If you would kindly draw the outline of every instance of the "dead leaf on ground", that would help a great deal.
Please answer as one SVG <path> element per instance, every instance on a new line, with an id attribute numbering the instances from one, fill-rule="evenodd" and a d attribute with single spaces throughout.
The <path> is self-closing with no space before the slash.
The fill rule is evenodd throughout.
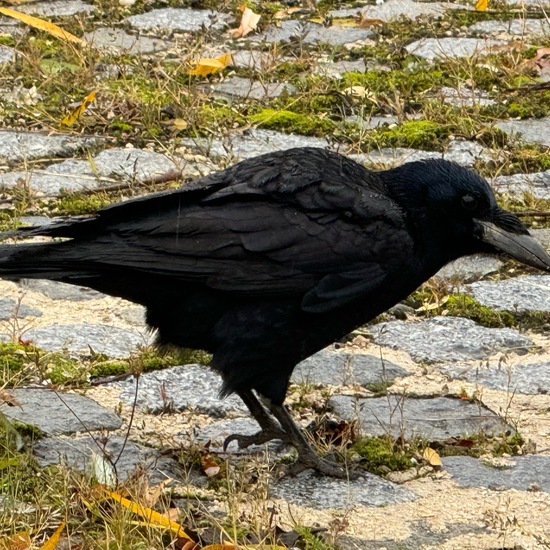
<path id="1" fill-rule="evenodd" d="M 541 78 L 542 78 L 546 81 L 550 80 L 550 47 L 545 47 L 543 48 L 539 48 L 535 57 L 531 60 L 534 68 L 537 72 Z"/>
<path id="2" fill-rule="evenodd" d="M 41 546 L 39 550 L 55 550 L 58 544 L 62 533 L 65 527 L 65 522 L 62 522 L 58 527 L 51 537 Z"/>
<path id="3" fill-rule="evenodd" d="M 240 23 L 238 29 L 234 29 L 230 31 L 234 38 L 244 37 L 256 29 L 261 16 L 257 14 L 247 7 L 242 7 L 243 12 Z"/>
<path id="4" fill-rule="evenodd" d="M 7 8 L 0 8 L 0 13 L 20 21 L 34 28 L 47 32 L 51 35 L 63 40 L 84 45 L 86 42 L 80 38 L 77 37 L 58 26 L 48 21 Z"/>
<path id="5" fill-rule="evenodd" d="M 231 54 L 225 54 L 215 58 L 202 58 L 197 61 L 194 68 L 188 70 L 188 74 L 200 76 L 205 76 L 216 73 L 227 67 L 228 65 L 232 63 L 232 58 Z"/>
<path id="6" fill-rule="evenodd" d="M 489 0 L 477 0 L 475 7 L 475 10 L 478 11 L 486 11 L 488 7 Z"/>
<path id="7" fill-rule="evenodd" d="M 61 124 L 67 126 L 71 126 L 79 120 L 86 109 L 96 98 L 96 94 L 95 90 L 88 94 L 88 95 L 72 112 L 67 115 L 62 119 Z"/>
<path id="8" fill-rule="evenodd" d="M 5 390 L 0 389 L 0 403 L 5 403 L 9 405 L 10 406 L 16 406 L 21 407 L 21 403 L 14 397 L 11 394 Z"/>
<path id="9" fill-rule="evenodd" d="M 221 466 L 218 460 L 211 454 L 206 453 L 201 455 L 201 464 L 203 471 L 207 477 L 213 477 L 220 473 L 221 469 Z"/>
<path id="10" fill-rule="evenodd" d="M 422 454 L 422 458 L 432 466 L 437 467 L 441 467 L 442 463 L 441 459 L 438 453 L 434 449 L 427 447 Z"/>

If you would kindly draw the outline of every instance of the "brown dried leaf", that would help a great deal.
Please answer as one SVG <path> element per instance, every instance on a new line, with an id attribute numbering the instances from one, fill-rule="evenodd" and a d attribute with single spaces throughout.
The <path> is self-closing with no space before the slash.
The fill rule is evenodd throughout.
<path id="1" fill-rule="evenodd" d="M 21 403 L 9 393 L 7 391 L 0 389 L 0 403 L 5 403 L 9 405 L 10 406 L 16 406 L 21 407 Z"/>
<path id="2" fill-rule="evenodd" d="M 257 14 L 247 7 L 243 7 L 243 14 L 240 23 L 239 28 L 231 31 L 231 34 L 236 38 L 243 37 L 247 35 L 256 29 L 261 16 Z"/>

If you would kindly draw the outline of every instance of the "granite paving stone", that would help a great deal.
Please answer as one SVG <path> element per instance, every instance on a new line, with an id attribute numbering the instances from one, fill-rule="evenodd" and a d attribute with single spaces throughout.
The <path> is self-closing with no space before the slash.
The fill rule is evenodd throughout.
<path id="1" fill-rule="evenodd" d="M 550 126 L 550 116 L 537 119 L 511 120 L 498 122 L 495 126 L 508 134 L 519 137 L 522 141 L 543 144 L 541 145 L 550 146 L 550 132 L 547 131 Z"/>
<path id="2" fill-rule="evenodd" d="M 492 362 L 473 365 L 457 364 L 439 365 L 436 370 L 452 379 L 463 380 L 475 384 L 479 384 L 489 388 L 508 392 L 512 394 L 518 393 L 527 394 L 546 394 L 550 392 L 550 362 L 539 362 L 502 364 L 498 362 Z"/>
<path id="3" fill-rule="evenodd" d="M 146 473 L 150 483 L 155 484 L 164 482 L 168 479 L 183 480 L 185 476 L 182 467 L 172 458 L 162 455 L 160 451 L 125 439 L 121 437 L 111 437 L 105 438 L 92 435 L 86 435 L 81 437 L 73 438 L 51 437 L 40 439 L 33 444 L 32 448 L 33 456 L 41 467 L 59 464 L 63 464 L 89 474 L 97 474 L 97 468 L 101 468 L 101 462 L 106 463 L 107 480 L 115 459 L 114 470 L 118 481 L 123 481 L 138 473 Z M 98 466 L 93 466 L 94 461 Z M 100 469 L 99 475 L 103 475 Z"/>
<path id="4" fill-rule="evenodd" d="M 364 73 L 367 69 L 367 64 L 364 59 L 354 60 L 331 61 L 324 59 L 319 59 L 316 63 L 314 70 L 315 73 L 321 75 L 333 78 L 342 78 L 345 73 L 352 72 Z"/>
<path id="5" fill-rule="evenodd" d="M 174 45 L 169 41 L 158 38 L 146 36 L 142 36 L 130 34 L 121 29 L 101 27 L 84 34 L 82 38 L 95 48 L 106 50 L 113 53 L 123 54 L 124 53 L 136 55 L 154 53 L 168 49 Z"/>
<path id="6" fill-rule="evenodd" d="M 473 166 L 476 161 L 488 161 L 492 158 L 489 150 L 477 142 L 461 140 L 452 140 L 448 146 L 445 152 L 428 151 L 409 148 L 396 147 L 394 148 L 383 148 L 366 153 L 347 155 L 362 163 L 386 164 L 390 166 L 396 166 L 408 162 L 413 162 L 426 159 L 441 158 L 456 162 L 465 166 Z"/>
<path id="7" fill-rule="evenodd" d="M 0 45 L 0 65 L 3 64 L 8 63 L 14 60 L 15 58 L 15 51 L 13 48 L 6 46 Z M 1 145 L 0 147 L 0 155 L 1 153 Z"/>
<path id="8" fill-rule="evenodd" d="M 35 317 L 39 317 L 43 315 L 42 311 L 35 307 L 19 302 L 12 298 L 0 298 L 0 320 L 8 320 L 16 318 Z"/>
<path id="9" fill-rule="evenodd" d="M 365 19 L 376 19 L 384 21 L 390 21 L 402 18 L 415 19 L 421 16 L 428 16 L 436 18 L 443 16 L 448 9 L 472 9 L 462 3 L 440 2 L 419 2 L 412 0 L 385 0 L 387 1 L 365 6 L 361 10 L 361 16 Z"/>
<path id="10" fill-rule="evenodd" d="M 53 300 L 68 300 L 73 301 L 92 300 L 104 298 L 105 295 L 89 288 L 53 281 L 34 279 L 23 279 L 18 282 L 22 288 L 27 288 L 41 293 Z"/>
<path id="11" fill-rule="evenodd" d="M 93 136 L 87 137 L 65 134 L 48 134 L 40 132 L 29 132 L 21 130 L 8 130 L 2 129 L 0 132 L 0 161 L 9 161 L 13 162 L 55 157 L 66 157 L 86 149 L 103 141 L 102 138 Z"/>
<path id="12" fill-rule="evenodd" d="M 50 351 L 61 351 L 66 350 L 70 352 L 88 354 L 92 352 L 98 354 L 104 354 L 110 357 L 129 357 L 137 348 L 152 344 L 152 335 L 136 329 L 129 329 L 103 324 L 96 324 L 84 322 L 72 324 L 58 324 L 37 328 L 31 328 L 24 333 L 24 338 L 33 342 L 37 347 Z"/>
<path id="13" fill-rule="evenodd" d="M 46 196 L 57 196 L 65 192 L 74 192 L 98 188 L 114 184 L 113 178 L 120 178 L 141 181 L 147 180 L 178 172 L 182 169 L 175 161 L 161 154 L 148 150 L 135 148 L 114 148 L 104 150 L 95 156 L 92 161 L 73 159 L 69 159 L 56 164 L 52 164 L 42 170 L 26 171 L 19 170 L 0 174 L 0 185 L 9 188 L 15 187 L 23 181 L 33 191 Z"/>
<path id="14" fill-rule="evenodd" d="M 487 55 L 490 51 L 492 47 L 506 45 L 506 42 L 501 40 L 460 37 L 456 38 L 452 37 L 446 37 L 444 38 L 423 38 L 408 45 L 405 48 L 409 53 L 428 60 L 433 61 L 439 58 L 443 59 L 469 57 Z"/>
<path id="15" fill-rule="evenodd" d="M 0 35 L 13 36 L 21 36 L 27 34 L 29 31 L 27 27 L 23 25 L 18 21 L 12 18 L 4 17 L 0 16 Z"/>
<path id="16" fill-rule="evenodd" d="M 396 364 L 382 359 L 378 356 L 364 353 L 349 353 L 326 348 L 299 363 L 292 374 L 291 383 L 305 383 L 339 385 L 363 385 L 384 383 L 390 385 L 398 377 L 407 376 L 410 372 Z"/>
<path id="17" fill-rule="evenodd" d="M 328 404 L 336 415 L 348 421 L 358 420 L 361 436 L 375 436 L 390 435 L 397 438 L 404 437 L 408 440 L 420 437 L 429 441 L 444 441 L 448 438 L 481 433 L 488 435 L 514 431 L 502 418 L 481 404 L 448 397 L 415 398 L 407 395 L 393 395 L 371 398 L 359 398 L 343 395 L 331 397 Z"/>
<path id="18" fill-rule="evenodd" d="M 10 419 L 37 427 L 44 433 L 53 435 L 66 434 L 97 430 L 115 430 L 121 427 L 122 423 L 121 419 L 114 413 L 87 397 L 76 393 L 57 392 L 44 388 L 11 388 L 8 393 L 15 398 L 19 404 L 18 406 L 10 406 L 6 403 L 0 403 L 0 412 Z"/>
<path id="19" fill-rule="evenodd" d="M 183 365 L 143 374 L 139 378 L 137 405 L 142 409 L 152 413 L 157 413 L 168 410 L 176 410 L 195 409 L 200 412 L 216 417 L 224 417 L 229 414 L 242 414 L 247 411 L 246 407 L 236 395 L 232 395 L 224 399 L 220 399 L 219 394 L 221 387 L 221 377 L 211 369 L 197 365 Z M 120 399 L 131 406 L 135 402 L 135 384 L 133 378 L 117 383 L 117 387 L 121 388 Z"/>
<path id="20" fill-rule="evenodd" d="M 498 176 L 492 180 L 492 186 L 495 191 L 501 193 L 508 193 L 514 195 L 522 195 L 526 192 L 538 198 L 545 199 L 550 199 L 550 171 L 521 174 L 517 174 L 506 176 Z"/>
<path id="21" fill-rule="evenodd" d="M 413 501 L 418 497 L 410 490 L 373 475 L 369 474 L 355 480 L 341 480 L 328 477 L 320 477 L 308 470 L 293 477 L 287 477 L 273 484 L 271 488 L 271 496 L 299 505 L 318 510 L 334 509 L 338 510 L 351 508 L 357 505 L 373 507 L 387 506 L 393 504 Z"/>
<path id="22" fill-rule="evenodd" d="M 358 27 L 340 27 L 336 25 L 328 27 L 318 24 L 310 22 L 304 22 L 296 20 L 286 20 L 281 22 L 280 26 L 269 26 L 264 33 L 260 35 L 252 35 L 247 39 L 253 42 L 260 42 L 273 43 L 288 42 L 293 40 L 302 42 L 308 44 L 314 44 L 325 43 L 339 46 L 356 44 L 360 47 L 363 42 L 369 39 L 375 35 L 375 31 Z"/>
<path id="23" fill-rule="evenodd" d="M 50 17 L 71 16 L 79 14 L 87 14 L 94 11 L 94 6 L 79 0 L 50 0 L 46 2 L 32 2 L 20 4 L 17 7 L 17 11 L 42 17 Z"/>
<path id="24" fill-rule="evenodd" d="M 529 338 L 512 329 L 499 329 L 482 327 L 471 320 L 457 317 L 436 316 L 416 323 L 405 322 L 400 320 L 381 323 L 369 328 L 369 332 L 373 335 L 374 341 L 378 344 L 407 352 L 417 362 L 432 363 L 486 358 L 498 352 L 513 352 L 517 354 L 525 354 L 533 344 Z"/>
<path id="25" fill-rule="evenodd" d="M 464 456 L 456 456 L 446 457 L 442 459 L 444 469 L 449 472 L 454 480 L 462 487 L 481 487 L 495 489 L 515 489 L 525 491 L 538 491 L 550 492 L 550 480 L 548 473 L 550 466 L 550 456 L 525 455 L 512 457 L 508 460 L 507 467 L 499 468 L 486 463 L 483 459 Z"/>
<path id="26" fill-rule="evenodd" d="M 497 271 L 504 265 L 503 261 L 495 256 L 480 254 L 460 258 L 448 264 L 438 271 L 434 277 L 441 280 L 468 282 L 479 279 L 484 276 Z"/>
<path id="27" fill-rule="evenodd" d="M 506 21 L 491 20 L 481 21 L 467 28 L 469 32 L 476 32 L 488 34 L 504 34 L 517 35 L 546 35 L 550 34 L 550 23 L 544 19 L 515 19 Z"/>
<path id="28" fill-rule="evenodd" d="M 444 87 L 437 92 L 436 97 L 443 100 L 446 103 L 459 107 L 483 106 L 494 105 L 496 102 L 488 96 L 487 92 L 480 90 L 472 90 L 471 88 L 461 87 L 456 88 Z"/>
<path id="29" fill-rule="evenodd" d="M 143 30 L 155 30 L 159 29 L 167 31 L 181 31 L 188 32 L 199 31 L 203 29 L 222 30 L 234 21 L 230 15 L 215 11 L 207 10 L 200 10 L 181 8 L 158 8 L 145 13 L 131 16 L 126 20 L 132 27 Z"/>
<path id="30" fill-rule="evenodd" d="M 294 86 L 290 84 L 282 82 L 263 82 L 235 76 L 223 81 L 209 86 L 210 90 L 216 95 L 220 95 L 225 97 L 246 99 L 261 100 L 276 98 L 283 94 L 293 94 L 296 90 Z"/>
<path id="31" fill-rule="evenodd" d="M 466 288 L 479 302 L 494 309 L 524 312 L 532 310 L 545 311 L 550 311 L 550 275 L 523 275 L 513 278 L 497 281 L 481 281 L 470 284 Z"/>
<path id="32" fill-rule="evenodd" d="M 329 148 L 328 139 L 290 134 L 286 134 L 269 130 L 253 129 L 246 132 L 235 132 L 222 139 L 216 138 L 211 139 L 201 138 L 182 138 L 181 144 L 193 150 L 211 157 L 232 157 L 236 160 L 248 159 L 266 153 L 298 147 L 312 147 Z M 345 150 L 344 146 L 339 150 Z"/>
<path id="33" fill-rule="evenodd" d="M 267 72 L 279 62 L 284 60 L 277 57 L 274 52 L 264 52 L 251 49 L 246 50 L 237 50 L 231 53 L 232 61 L 231 65 L 240 68 L 247 68 L 262 72 Z"/>

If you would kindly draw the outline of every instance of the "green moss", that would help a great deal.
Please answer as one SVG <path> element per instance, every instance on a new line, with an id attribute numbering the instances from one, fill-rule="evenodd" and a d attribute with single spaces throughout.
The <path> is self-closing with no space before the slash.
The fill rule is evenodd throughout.
<path id="1" fill-rule="evenodd" d="M 128 361 L 116 360 L 100 360 L 99 362 L 95 362 L 90 370 L 90 375 L 93 377 L 104 377 L 121 375 L 129 372 L 129 365 Z"/>
<path id="2" fill-rule="evenodd" d="M 406 68 L 389 71 L 374 70 L 363 73 L 350 72 L 343 75 L 342 84 L 343 89 L 350 86 L 364 86 L 369 92 L 380 93 L 387 93 L 391 91 L 397 91 L 409 100 L 413 94 L 417 94 L 448 84 L 449 78 L 442 69 L 434 69 L 423 67 L 420 69 L 416 68 L 412 70 Z"/>
<path id="3" fill-rule="evenodd" d="M 40 366 L 46 377 L 55 385 L 60 385 L 79 382 L 79 383 L 86 382 L 86 366 L 81 362 L 62 353 L 46 353 L 40 359 Z"/>
<path id="4" fill-rule="evenodd" d="M 451 127 L 427 120 L 413 120 L 391 128 L 382 128 L 374 130 L 369 136 L 371 144 L 376 147 L 408 147 L 424 149 L 440 149 L 443 141 L 448 137 L 451 131 Z"/>
<path id="5" fill-rule="evenodd" d="M 364 438 L 353 445 L 352 449 L 362 458 L 361 465 L 368 471 L 377 475 L 383 475 L 391 471 L 396 471 L 405 470 L 411 468 L 413 464 L 410 459 L 402 450 L 397 448 L 393 439 L 385 436 L 380 437 L 370 437 Z"/>
<path id="6" fill-rule="evenodd" d="M 302 526 L 295 527 L 295 531 L 300 534 L 299 544 L 299 548 L 301 548 L 304 550 L 337 550 L 334 546 L 322 540 L 311 528 Z"/>
<path id="7" fill-rule="evenodd" d="M 89 214 L 96 212 L 105 206 L 111 203 L 111 200 L 104 194 L 99 193 L 95 194 L 81 193 L 69 193 L 61 195 L 55 202 L 51 203 L 51 207 L 57 215 L 74 216 Z"/>
<path id="8" fill-rule="evenodd" d="M 511 327 L 515 325 L 516 321 L 513 315 L 507 311 L 498 311 L 486 306 L 481 305 L 477 300 L 470 296 L 462 294 L 453 294 L 442 307 L 447 310 L 449 315 L 458 316 L 470 319 L 483 326 L 499 328 L 504 327 Z"/>
<path id="9" fill-rule="evenodd" d="M 509 103 L 507 109 L 507 114 L 513 118 L 541 118 L 550 115 L 550 92 L 544 92 L 542 93 L 537 93 L 535 98 L 530 93 L 523 97 L 516 97 L 516 100 Z"/>
<path id="10" fill-rule="evenodd" d="M 9 380 L 10 376 L 21 372 L 24 367 L 29 363 L 29 355 L 34 350 L 33 346 L 11 343 L 0 343 L 0 371 L 2 374 L 2 384 Z"/>
<path id="11" fill-rule="evenodd" d="M 324 135 L 334 129 L 334 122 L 328 119 L 319 118 L 318 116 L 309 116 L 286 110 L 265 109 L 255 114 L 250 116 L 250 122 L 263 128 L 298 133 L 304 135 Z"/>
<path id="12" fill-rule="evenodd" d="M 177 348 L 167 347 L 169 348 L 159 350 L 155 348 L 149 348 L 142 352 L 138 360 L 143 367 L 143 371 L 150 371 L 157 370 L 177 365 L 194 364 L 208 365 L 211 360 L 211 355 L 201 350 L 196 350 L 184 348 Z"/>

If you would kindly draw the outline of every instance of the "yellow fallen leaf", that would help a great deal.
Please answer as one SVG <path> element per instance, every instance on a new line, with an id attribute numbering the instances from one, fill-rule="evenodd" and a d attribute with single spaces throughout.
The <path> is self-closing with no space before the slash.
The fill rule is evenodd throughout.
<path id="1" fill-rule="evenodd" d="M 433 449 L 429 447 L 423 450 L 422 458 L 426 461 L 432 466 L 437 467 L 441 467 L 442 463 L 441 459 L 438 453 Z"/>
<path id="2" fill-rule="evenodd" d="M 39 550 L 55 550 L 60 539 L 62 532 L 65 527 L 65 522 L 62 522 L 58 527 L 51 537 L 46 541 L 44 545 L 41 546 Z"/>
<path id="3" fill-rule="evenodd" d="M 489 0 L 477 0 L 475 7 L 476 11 L 486 11 L 488 7 Z"/>
<path id="4" fill-rule="evenodd" d="M 240 23 L 239 28 L 231 31 L 232 35 L 236 38 L 243 37 L 247 35 L 251 32 L 256 29 L 261 16 L 257 14 L 247 7 L 243 7 L 243 14 Z"/>
<path id="5" fill-rule="evenodd" d="M 225 54 L 216 58 L 201 58 L 196 64 L 196 66 L 188 71 L 188 74 L 201 76 L 205 76 L 216 73 L 228 66 L 232 62 L 232 58 L 231 54 Z"/>
<path id="6" fill-rule="evenodd" d="M 45 31 L 54 36 L 63 40 L 81 44 L 86 44 L 85 41 L 64 30 L 58 26 L 52 23 L 33 16 L 28 15 L 8 8 L 0 8 L 0 13 L 18 20 L 34 28 Z"/>
<path id="7" fill-rule="evenodd" d="M 80 104 L 80 105 L 62 119 L 61 124 L 68 126 L 72 126 L 76 122 L 79 120 L 83 113 L 90 103 L 94 101 L 96 97 L 96 93 L 94 89 Z"/>
<path id="8" fill-rule="evenodd" d="M 129 500 L 117 493 L 106 489 L 103 489 L 106 494 L 132 512 L 140 516 L 146 520 L 151 524 L 163 527 L 170 531 L 173 535 L 190 540 L 192 540 L 190 536 L 186 534 L 182 527 L 178 523 L 171 520 L 165 515 L 151 509 Z"/>

